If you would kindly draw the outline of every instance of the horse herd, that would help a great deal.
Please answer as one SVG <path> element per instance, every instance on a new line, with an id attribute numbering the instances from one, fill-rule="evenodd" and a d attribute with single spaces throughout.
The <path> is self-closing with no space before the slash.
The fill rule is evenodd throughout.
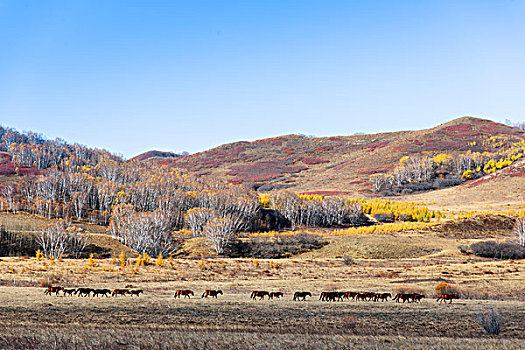
<path id="1" fill-rule="evenodd" d="M 325 291 L 320 294 L 319 300 L 328 302 L 345 301 L 345 300 L 382 302 L 386 301 L 390 298 L 394 301 L 403 303 L 420 302 L 426 296 L 418 293 L 397 293 L 394 297 L 389 293 L 361 292 L 355 292 L 351 291 L 343 292 Z M 108 289 L 81 288 L 73 289 L 68 289 L 57 286 L 52 287 L 47 287 L 43 294 L 51 295 L 54 293 L 57 297 L 61 291 L 64 296 L 69 295 L 69 296 L 76 295 L 84 297 L 94 296 L 119 296 L 134 295 L 138 296 L 144 291 L 141 289 L 115 289 L 112 291 Z M 251 293 L 250 299 L 257 300 L 255 299 L 263 300 L 266 296 L 270 299 L 279 299 L 285 295 L 281 292 L 272 292 L 256 290 Z M 185 289 L 175 290 L 174 298 L 191 298 L 194 294 L 193 290 Z M 459 299 L 459 294 L 441 294 L 436 301 L 441 303 L 448 300 L 450 305 L 454 299 Z M 205 290 L 200 298 L 215 298 L 223 294 L 222 290 Z M 311 292 L 295 292 L 293 296 L 293 301 L 306 301 L 306 297 L 312 297 Z"/>
<path id="2" fill-rule="evenodd" d="M 144 291 L 140 289 L 135 290 L 123 289 L 115 289 L 112 291 L 109 289 L 80 288 L 73 289 L 69 289 L 57 286 L 52 287 L 47 287 L 43 294 L 50 295 L 54 293 L 57 297 L 61 291 L 65 297 L 67 294 L 68 296 L 77 295 L 80 297 L 88 297 L 91 295 L 92 297 L 105 296 L 105 297 L 122 295 L 124 296 L 128 294 L 132 296 L 134 295 L 139 296 Z"/>

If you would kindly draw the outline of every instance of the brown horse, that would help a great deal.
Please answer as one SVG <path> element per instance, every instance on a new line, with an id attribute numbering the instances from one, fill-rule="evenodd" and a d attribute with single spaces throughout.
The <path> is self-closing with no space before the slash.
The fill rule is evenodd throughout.
<path id="1" fill-rule="evenodd" d="M 63 288 L 58 286 L 49 286 L 44 292 L 44 294 L 48 295 L 52 295 L 50 294 L 55 293 L 56 296 L 58 296 L 59 292 L 62 291 Z"/>
<path id="2" fill-rule="evenodd" d="M 174 298 L 181 298 L 179 297 L 184 296 L 184 298 L 191 298 L 190 295 L 192 296 L 194 295 L 193 291 L 189 290 L 177 290 L 176 292 L 175 290 Z"/>
<path id="3" fill-rule="evenodd" d="M 265 298 L 264 297 L 264 296 L 268 296 L 269 298 L 269 292 L 265 291 L 253 291 L 251 294 L 250 299 L 256 299 L 256 297 L 259 297 L 260 300 Z"/>
<path id="4" fill-rule="evenodd" d="M 293 298 L 294 301 L 298 301 L 300 300 L 305 301 L 305 298 L 308 296 L 312 297 L 311 296 L 313 295 L 309 292 L 295 292 Z"/>
<path id="5" fill-rule="evenodd" d="M 344 293 L 343 298 L 344 299 L 348 299 L 346 300 L 350 299 L 355 300 L 355 299 L 358 294 L 358 292 L 357 292 L 348 291 Z"/>
<path id="6" fill-rule="evenodd" d="M 114 297 L 120 295 L 126 296 L 124 295 L 129 294 L 130 294 L 130 291 L 127 289 L 114 289 L 111 295 Z"/>
<path id="7" fill-rule="evenodd" d="M 284 295 L 282 292 L 270 292 L 269 295 L 269 299 L 273 299 L 275 297 L 277 299 L 278 299 Z"/>
<path id="8" fill-rule="evenodd" d="M 142 293 L 143 293 L 145 292 L 141 289 L 137 290 L 130 290 L 130 294 L 131 296 L 136 295 L 137 297 Z"/>
<path id="9" fill-rule="evenodd" d="M 393 301 L 400 302 L 398 301 L 402 300 L 404 304 L 405 301 L 410 302 L 412 298 L 412 294 L 400 293 L 398 293 L 393 299 Z"/>
<path id="10" fill-rule="evenodd" d="M 450 300 L 449 304 L 453 302 L 451 301 L 454 299 L 459 299 L 459 295 L 457 294 L 441 294 L 436 301 L 439 301 L 440 305 L 444 300 L 446 304 L 446 300 Z"/>
<path id="11" fill-rule="evenodd" d="M 391 294 L 389 293 L 376 293 L 374 296 L 374 301 L 378 301 L 380 298 L 382 302 L 384 301 L 388 301 L 388 298 L 391 298 Z"/>
<path id="12" fill-rule="evenodd" d="M 88 297 L 93 290 L 92 288 L 78 288 L 75 293 L 76 295 L 77 293 L 80 298 L 80 296 L 84 297 Z"/>
<path id="13" fill-rule="evenodd" d="M 205 290 L 205 292 L 203 293 L 201 298 L 205 298 L 212 297 L 217 298 L 218 294 L 223 295 L 223 294 L 222 290 Z"/>
<path id="14" fill-rule="evenodd" d="M 111 290 L 107 289 L 93 289 L 93 297 L 101 295 L 107 297 L 109 297 L 108 294 L 111 294 Z"/>

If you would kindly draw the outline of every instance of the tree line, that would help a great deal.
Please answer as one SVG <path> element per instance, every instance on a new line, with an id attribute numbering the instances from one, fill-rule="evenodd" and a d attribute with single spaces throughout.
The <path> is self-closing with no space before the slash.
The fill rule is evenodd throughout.
<path id="1" fill-rule="evenodd" d="M 217 181 L 205 181 L 170 167 L 151 162 L 127 161 L 106 151 L 78 145 L 70 145 L 61 140 L 48 140 L 35 133 L 19 133 L 14 130 L 0 127 L 0 150 L 9 152 L 17 165 L 33 166 L 42 170 L 41 175 L 20 177 L 17 182 L 5 185 L 1 190 L 0 209 L 15 212 L 22 211 L 40 215 L 49 219 L 61 219 L 81 221 L 108 226 L 108 232 L 124 244 L 142 253 L 168 256 L 178 248 L 171 232 L 187 228 L 196 236 L 205 236 L 218 254 L 222 253 L 230 240 L 241 232 L 257 230 L 268 215 L 285 219 L 294 230 L 298 226 L 312 227 L 316 226 L 329 227 L 355 223 L 363 213 L 360 205 L 340 197 L 320 198 L 308 198 L 285 190 L 273 195 L 265 207 L 261 202 L 257 193 L 241 185 L 228 184 Z M 66 251 L 74 253 L 71 247 L 79 244 L 79 236 L 73 241 L 67 225 L 60 224 L 43 231 L 39 239 L 46 255 L 63 255 Z"/>

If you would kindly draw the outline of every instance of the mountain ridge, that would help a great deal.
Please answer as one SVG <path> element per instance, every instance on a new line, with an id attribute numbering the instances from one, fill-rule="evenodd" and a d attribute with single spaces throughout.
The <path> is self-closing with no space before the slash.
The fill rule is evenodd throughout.
<path id="1" fill-rule="evenodd" d="M 445 122 L 432 128 L 413 131 L 399 131 L 360 135 L 319 137 L 311 138 L 295 134 L 291 134 L 252 141 L 240 141 L 224 144 L 205 151 L 172 159 L 161 159 L 159 163 L 168 165 L 198 176 L 217 178 L 235 184 L 245 184 L 263 191 L 285 188 L 300 192 L 322 191 L 341 192 L 348 194 L 365 194 L 370 192 L 368 178 L 373 174 L 385 174 L 392 171 L 402 157 L 433 155 L 441 153 L 458 153 L 470 151 L 486 151 L 487 147 L 472 144 L 486 138 L 497 136 L 506 138 L 525 139 L 525 132 L 514 127 L 475 117 L 465 116 Z"/>

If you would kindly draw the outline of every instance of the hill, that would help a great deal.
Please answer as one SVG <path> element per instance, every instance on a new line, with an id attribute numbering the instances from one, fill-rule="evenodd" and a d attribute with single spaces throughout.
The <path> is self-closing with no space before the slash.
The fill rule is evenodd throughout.
<path id="1" fill-rule="evenodd" d="M 153 151 L 148 151 L 138 155 L 130 159 L 130 161 L 144 161 L 148 160 L 157 161 L 161 161 L 169 159 L 181 157 L 182 155 L 171 152 L 160 151 L 156 150 L 151 150 Z"/>
<path id="2" fill-rule="evenodd" d="M 400 159 L 406 156 L 415 157 L 434 156 L 438 154 L 457 154 L 469 151 L 474 152 L 495 152 L 501 145 L 494 143 L 482 142 L 491 138 L 506 140 L 525 140 L 525 131 L 488 120 L 470 117 L 462 117 L 426 130 L 345 136 L 323 137 L 312 138 L 296 135 L 288 135 L 249 142 L 245 141 L 227 144 L 202 152 L 178 158 L 160 161 L 160 163 L 183 169 L 188 172 L 197 176 L 217 178 L 235 184 L 247 184 L 263 192 L 274 189 L 289 188 L 293 191 L 326 194 L 372 195 L 370 179 L 371 174 L 389 174 L 399 163 Z"/>

